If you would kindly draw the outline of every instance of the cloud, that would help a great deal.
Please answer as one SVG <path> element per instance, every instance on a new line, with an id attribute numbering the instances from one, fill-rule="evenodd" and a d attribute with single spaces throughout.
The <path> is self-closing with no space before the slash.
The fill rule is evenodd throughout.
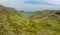
<path id="1" fill-rule="evenodd" d="M 43 4 L 50 5 L 50 4 L 46 2 L 42 2 L 32 1 L 27 1 L 23 3 L 30 4 Z"/>
<path id="2" fill-rule="evenodd" d="M 7 2 L 9 1 L 7 0 L 0 0 L 0 3 Z"/>
<path id="3" fill-rule="evenodd" d="M 52 4 L 58 4 L 59 5 L 60 4 L 60 0 L 29 0 L 27 1 L 31 1 L 42 2 L 46 2 Z"/>
<path id="4" fill-rule="evenodd" d="M 60 10 L 59 6 L 55 6 L 45 5 L 38 5 L 40 4 L 36 5 L 30 4 L 32 5 L 27 5 L 23 7 L 20 8 L 24 10 L 29 10 L 27 11 L 31 10 L 33 11 L 36 10 Z"/>
<path id="5" fill-rule="evenodd" d="M 44 2 L 47 2 L 51 4 L 60 5 L 60 0 L 47 0 Z"/>
<path id="6" fill-rule="evenodd" d="M 53 10 L 53 9 L 57 10 L 60 9 L 60 0 L 0 0 L 0 4 L 5 6 L 12 7 L 19 10 L 29 10 L 27 11 L 32 10 L 41 10 L 48 9 Z"/>

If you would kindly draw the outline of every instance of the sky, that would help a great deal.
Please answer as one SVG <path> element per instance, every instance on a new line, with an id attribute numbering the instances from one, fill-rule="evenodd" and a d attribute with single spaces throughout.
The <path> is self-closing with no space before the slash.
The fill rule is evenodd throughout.
<path id="1" fill-rule="evenodd" d="M 42 10 L 60 10 L 60 0 L 0 0 L 0 5 L 4 5 L 5 6 L 14 8 L 18 10 L 22 10 L 29 11 Z"/>

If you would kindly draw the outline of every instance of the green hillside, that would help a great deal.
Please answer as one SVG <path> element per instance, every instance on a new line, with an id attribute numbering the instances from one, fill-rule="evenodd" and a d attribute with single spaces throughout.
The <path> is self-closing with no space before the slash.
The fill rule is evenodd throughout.
<path id="1" fill-rule="evenodd" d="M 34 25 L 35 23 L 37 27 L 36 28 L 38 29 L 38 33 L 41 35 L 60 35 L 60 14 L 59 10 L 54 11 L 56 10 L 50 10 L 52 11 L 48 10 L 47 10 L 45 11 L 38 11 L 34 12 L 32 16 L 33 18 L 32 19 L 34 23 Z M 41 29 L 41 30 L 40 31 L 40 29 Z"/>
<path id="2" fill-rule="evenodd" d="M 19 11 L 16 10 L 16 9 L 8 7 L 2 6 L 0 4 L 0 35 L 60 35 L 60 10 L 50 10 L 36 11 L 34 12 L 28 16 L 26 13 Z M 30 15 L 31 18 L 29 18 Z"/>
<path id="3" fill-rule="evenodd" d="M 29 21 L 27 17 L 24 13 L 20 12 L 19 12 L 16 10 L 12 8 L 1 6 L 0 7 L 0 35 L 17 35 L 23 32 L 24 31 L 23 28 L 24 27 L 28 25 L 29 23 Z"/>

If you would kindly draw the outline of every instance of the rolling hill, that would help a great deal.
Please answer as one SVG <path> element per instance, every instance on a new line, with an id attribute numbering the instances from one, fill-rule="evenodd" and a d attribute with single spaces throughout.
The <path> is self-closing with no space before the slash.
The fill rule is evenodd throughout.
<path id="1" fill-rule="evenodd" d="M 32 14 L 32 19 L 35 25 L 39 27 L 36 27 L 38 29 L 39 32 L 38 32 L 40 35 L 60 35 L 60 11 L 59 10 L 45 10 L 45 11 L 36 11 L 36 12 L 33 12 L 33 14 Z M 41 30 L 40 29 L 41 29 Z M 40 31 L 39 30 L 40 30 Z"/>
<path id="2" fill-rule="evenodd" d="M 36 11 L 31 14 L 29 13 L 29 14 L 26 14 L 27 13 L 21 12 L 16 10 L 16 9 L 10 7 L 7 7 L 0 5 L 0 35 L 60 35 L 60 10 L 43 10 L 43 11 Z M 31 16 L 29 17 L 29 16 Z M 31 18 L 30 18 L 31 17 Z"/>
<path id="3" fill-rule="evenodd" d="M 22 32 L 23 30 L 22 31 L 23 27 L 27 26 L 29 23 L 29 21 L 27 17 L 24 13 L 20 12 L 19 12 L 16 10 L 15 9 L 3 6 L 0 5 L 0 35 L 16 35 L 20 34 L 21 30 Z"/>

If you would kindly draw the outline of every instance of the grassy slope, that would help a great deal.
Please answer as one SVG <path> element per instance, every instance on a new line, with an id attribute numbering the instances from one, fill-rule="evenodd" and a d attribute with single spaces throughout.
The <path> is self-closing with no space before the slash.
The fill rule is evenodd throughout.
<path id="1" fill-rule="evenodd" d="M 23 28 L 27 26 L 29 23 L 29 21 L 26 15 L 22 13 L 18 12 L 14 9 L 5 7 L 0 7 L 1 11 L 0 9 L 0 35 L 17 35 L 23 32 L 25 30 Z"/>
<path id="2" fill-rule="evenodd" d="M 41 12 L 43 11 L 39 12 L 41 11 L 38 12 L 38 10 L 35 14 L 35 11 L 32 15 L 32 18 L 27 18 L 29 17 L 25 14 L 21 12 L 19 12 L 16 10 L 15 9 L 2 6 L 0 6 L 0 35 L 60 35 L 60 15 L 56 14 L 56 13 L 55 9 L 54 11 L 47 11 L 47 12 L 45 11 Z"/>
<path id="3" fill-rule="evenodd" d="M 35 22 L 35 23 L 37 27 L 36 28 L 38 28 L 39 30 L 38 30 L 39 32 L 38 33 L 42 35 L 60 35 L 60 15 L 55 13 L 59 11 L 53 12 L 52 10 L 51 12 L 47 11 L 46 12 L 44 11 L 44 12 L 41 11 L 41 12 L 38 12 L 33 14 L 32 18 L 33 17 L 33 22 Z M 33 17 L 34 16 L 34 17 Z M 40 29 L 41 29 L 41 30 Z M 39 30 L 40 30 L 40 31 Z M 39 33 L 40 32 L 40 33 Z"/>

